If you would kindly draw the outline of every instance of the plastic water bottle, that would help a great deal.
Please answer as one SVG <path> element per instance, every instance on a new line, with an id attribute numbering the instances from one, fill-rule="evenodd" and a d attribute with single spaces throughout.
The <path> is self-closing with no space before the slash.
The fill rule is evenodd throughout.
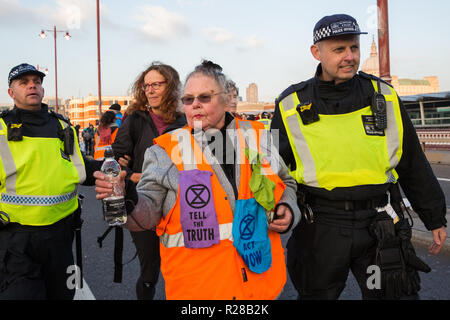
<path id="1" fill-rule="evenodd" d="M 124 195 L 124 189 L 120 186 L 119 181 L 120 166 L 118 162 L 114 159 L 114 155 L 112 150 L 109 146 L 105 151 L 105 159 L 103 164 L 101 170 L 106 176 L 106 180 L 113 184 L 113 190 L 112 194 L 108 197 L 102 200 L 103 208 L 103 212 L 105 221 L 111 226 L 115 226 L 124 224 L 127 220 L 127 215 L 125 206 Z"/>

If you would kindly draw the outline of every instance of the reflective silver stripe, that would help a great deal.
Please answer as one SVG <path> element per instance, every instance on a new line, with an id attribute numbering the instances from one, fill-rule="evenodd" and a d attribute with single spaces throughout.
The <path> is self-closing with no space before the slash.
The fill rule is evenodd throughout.
<path id="1" fill-rule="evenodd" d="M 400 159 L 398 158 L 397 153 L 400 147 L 400 143 L 399 130 L 396 119 L 396 114 L 395 110 L 394 99 L 398 99 L 395 94 L 387 84 L 381 83 L 381 91 L 383 95 L 385 95 L 387 106 L 387 120 L 388 122 L 386 132 L 385 130 L 386 135 L 387 145 L 389 157 L 390 170 L 386 172 L 387 176 L 387 183 L 395 182 L 395 178 L 393 175 L 392 171 L 398 164 Z"/>
<path id="2" fill-rule="evenodd" d="M 79 148 L 78 140 L 76 136 L 76 132 L 74 128 L 70 128 L 74 131 L 74 154 L 70 155 L 72 162 L 76 169 L 78 173 L 79 179 L 79 184 L 83 183 L 86 179 L 86 174 L 84 162 L 82 160 L 81 156 L 81 152 Z M 69 125 L 67 122 L 60 120 L 59 121 L 64 129 L 66 129 Z"/>
<path id="3" fill-rule="evenodd" d="M 188 129 L 183 129 L 173 132 L 178 141 L 178 145 L 183 162 L 184 170 L 188 171 L 189 170 L 193 170 L 197 169 L 196 159 L 195 158 L 192 144 L 191 139 L 191 135 Z"/>
<path id="4" fill-rule="evenodd" d="M 241 133 L 243 137 L 245 142 L 245 146 L 240 146 L 240 148 L 248 148 L 251 150 L 259 152 L 256 135 L 255 136 L 255 131 L 252 126 L 251 122 L 246 121 L 242 121 L 236 120 L 240 122 L 239 123 L 240 133 Z M 237 162 L 240 163 L 242 162 Z"/>
<path id="5" fill-rule="evenodd" d="M 16 194 L 16 189 L 15 189 L 17 177 L 17 169 L 15 165 L 14 159 L 13 157 L 7 141 L 6 133 L 0 135 L 0 156 L 2 160 L 5 171 L 6 177 L 5 187 L 7 192 L 10 194 Z M 0 119 L 0 124 L 3 130 L 3 119 Z M 6 130 L 6 125 L 5 128 Z"/>
<path id="6" fill-rule="evenodd" d="M 381 84 L 381 94 L 386 95 L 384 96 L 388 95 L 388 96 L 392 95 L 391 89 L 390 88 L 386 83 L 380 82 Z"/>
<path id="7" fill-rule="evenodd" d="M 315 164 L 311 153 L 308 146 L 305 138 L 301 129 L 299 116 L 295 109 L 294 98 L 294 93 L 282 100 L 282 105 L 284 109 L 284 113 L 286 114 L 286 121 L 288 125 L 288 129 L 291 133 L 293 141 L 290 141 L 291 145 L 293 142 L 295 147 L 294 153 L 296 151 L 298 155 L 294 155 L 296 159 L 299 157 L 303 165 L 303 175 L 304 183 L 309 186 L 319 187 L 318 181 L 317 181 Z M 300 170 L 298 161 L 296 161 L 296 171 Z"/>
<path id="8" fill-rule="evenodd" d="M 172 235 L 168 234 L 164 234 L 160 236 L 160 240 L 163 245 L 167 248 L 180 247 L 184 247 L 184 240 L 183 231 Z M 228 223 L 224 224 L 220 224 L 219 226 L 220 240 L 227 240 L 233 241 L 232 230 L 232 223 Z"/>
<path id="9" fill-rule="evenodd" d="M 3 193 L 2 192 L 0 202 L 6 204 L 13 205 L 36 206 L 51 206 L 60 204 L 69 201 L 75 197 L 77 193 L 77 189 L 74 191 L 66 194 L 54 196 L 41 196 L 19 195 Z"/>

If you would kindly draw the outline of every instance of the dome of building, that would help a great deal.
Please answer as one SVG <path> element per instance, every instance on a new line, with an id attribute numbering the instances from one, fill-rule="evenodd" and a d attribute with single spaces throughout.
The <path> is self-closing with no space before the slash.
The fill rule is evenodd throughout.
<path id="1" fill-rule="evenodd" d="M 374 38 L 373 38 L 370 57 L 364 61 L 361 67 L 361 70 L 366 73 L 374 75 L 378 77 L 379 77 L 379 61 L 376 44 Z"/>

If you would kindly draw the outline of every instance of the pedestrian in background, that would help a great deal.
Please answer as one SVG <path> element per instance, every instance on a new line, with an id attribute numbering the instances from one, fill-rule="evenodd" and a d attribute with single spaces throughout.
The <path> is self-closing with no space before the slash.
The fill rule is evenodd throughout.
<path id="1" fill-rule="evenodd" d="M 226 89 L 229 96 L 228 99 L 229 99 L 227 111 L 234 112 L 236 112 L 236 110 L 239 100 L 239 90 L 237 87 L 235 82 L 231 80 L 228 80 L 226 85 Z"/>
<path id="2" fill-rule="evenodd" d="M 94 139 L 95 135 L 94 126 L 91 124 L 89 124 L 88 127 L 83 130 L 82 135 L 85 145 L 86 155 L 91 157 L 93 156 L 94 144 Z"/>
<path id="3" fill-rule="evenodd" d="M 111 146 L 115 139 L 118 131 L 118 125 L 116 121 L 116 114 L 112 111 L 107 111 L 103 113 L 100 119 L 99 125 L 96 131 L 95 136 L 94 155 L 94 159 L 100 161 L 104 160 L 104 153 L 107 147 Z"/>
<path id="4" fill-rule="evenodd" d="M 123 119 L 123 115 L 121 112 L 121 105 L 117 103 L 115 103 L 110 106 L 109 110 L 115 113 L 115 121 L 118 127 L 120 127 L 122 123 Z"/>

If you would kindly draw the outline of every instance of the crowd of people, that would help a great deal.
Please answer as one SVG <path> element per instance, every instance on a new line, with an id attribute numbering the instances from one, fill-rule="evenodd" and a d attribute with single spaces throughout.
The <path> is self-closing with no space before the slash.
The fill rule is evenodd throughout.
<path id="1" fill-rule="evenodd" d="M 314 27 L 311 54 L 319 63 L 314 77 L 289 87 L 276 98 L 274 114 L 265 112 L 258 116 L 229 113 L 237 103 L 238 89 L 218 64 L 204 59 L 181 83 L 178 72 L 170 65 L 155 61 L 138 75 L 132 87 L 133 101 L 122 118 L 120 105 L 114 105 L 102 115 L 96 128 L 91 124 L 79 134 L 66 118 L 48 110 L 48 106 L 42 103 L 44 74 L 27 63 L 11 68 L 8 78 L 8 92 L 15 104 L 15 108 L 0 115 L 0 299 L 73 299 L 75 288 L 67 286 L 67 268 L 74 263 L 72 244 L 75 230 L 79 230 L 80 199 L 77 195 L 77 184 L 94 185 L 97 199 L 105 199 L 113 193 L 113 185 L 100 170 L 105 148 L 110 146 L 122 167 L 118 180 L 125 193 L 127 221 L 122 227 L 130 231 L 140 263 L 140 273 L 136 286 L 136 297 L 141 300 L 153 299 L 160 271 L 165 279 L 166 299 L 215 299 L 224 300 L 277 299 L 284 288 L 288 271 L 300 299 L 339 299 L 350 269 L 356 278 L 364 299 L 417 299 L 420 286 L 418 271 L 429 272 L 429 267 L 417 256 L 411 243 L 411 230 L 405 215 L 399 184 L 433 237 L 429 252 L 437 255 L 446 239 L 445 197 L 421 148 L 410 119 L 392 86 L 378 78 L 358 71 L 360 29 L 354 17 L 339 14 L 322 18 Z M 375 265 L 381 270 L 381 286 L 368 287 L 369 267 Z M 287 248 L 287 265 L 280 235 L 292 231 Z"/>

